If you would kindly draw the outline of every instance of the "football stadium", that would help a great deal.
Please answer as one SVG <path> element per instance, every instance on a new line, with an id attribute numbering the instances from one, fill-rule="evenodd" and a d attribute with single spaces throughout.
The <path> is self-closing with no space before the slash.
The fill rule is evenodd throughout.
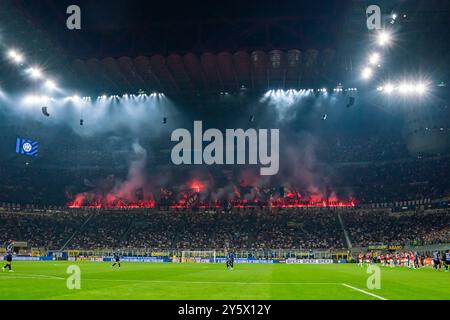
<path id="1" fill-rule="evenodd" d="M 450 54 L 450 2 L 437 0 L 201 1 L 182 3 L 130 0 L 126 1 L 0 0 L 0 271 L 0 300 L 174 300 L 179 301 L 260 300 L 450 300 Z"/>

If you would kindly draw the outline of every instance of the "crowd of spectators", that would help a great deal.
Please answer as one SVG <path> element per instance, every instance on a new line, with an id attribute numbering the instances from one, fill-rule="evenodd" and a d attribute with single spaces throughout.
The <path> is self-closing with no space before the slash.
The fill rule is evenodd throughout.
<path id="1" fill-rule="evenodd" d="M 450 243 L 450 209 L 437 209 L 435 210 L 430 210 L 420 213 L 392 213 L 387 210 L 377 211 L 352 210 L 346 212 L 341 215 L 345 226 L 353 243 L 358 246 L 366 247 L 379 244 L 394 245 L 427 245 L 437 243 Z"/>
<path id="2" fill-rule="evenodd" d="M 388 209 L 378 210 L 346 209 L 334 210 L 322 208 L 299 210 L 279 210 L 274 212 L 245 210 L 240 212 L 163 212 L 156 210 L 118 211 L 69 211 L 56 213 L 14 212 L 0 211 L 0 243 L 11 239 L 28 242 L 29 246 L 50 249 L 60 249 L 67 243 L 66 249 L 108 249 L 121 248 L 199 250 L 206 250 L 226 248 L 258 250 L 281 249 L 346 249 L 347 245 L 342 226 L 339 220 L 339 214 L 353 246 L 390 245 L 400 245 L 411 244 L 415 245 L 430 244 L 437 242 L 450 242 L 450 209 L 429 210 L 422 212 L 393 213 Z"/>
<path id="3" fill-rule="evenodd" d="M 269 249 L 273 248 L 298 249 L 302 248 L 311 249 L 323 248 L 332 249 L 345 248 L 343 233 L 338 221 L 338 217 L 335 211 L 324 209 L 311 209 L 305 210 L 287 210 L 283 212 L 277 212 L 273 214 L 262 214 L 258 222 L 258 226 L 252 249 Z"/>
<path id="4" fill-rule="evenodd" d="M 291 249 L 314 248 L 345 248 L 342 230 L 338 224 L 337 215 L 331 210 L 316 210 L 296 211 L 279 211 L 274 213 L 245 211 L 224 213 L 220 212 L 152 212 L 148 214 L 116 212 L 102 212 L 93 217 L 87 224 L 74 238 L 70 245 L 74 247 L 83 247 L 99 249 L 115 247 L 128 248 L 148 248 L 190 250 L 206 250 L 214 248 L 225 248 L 230 247 L 238 249 L 266 250 L 276 248 Z"/>
<path id="5" fill-rule="evenodd" d="M 0 243 L 4 243 L 9 240 L 26 241 L 30 246 L 40 248 L 61 248 L 70 237 L 84 222 L 89 215 L 87 212 L 80 212 L 76 214 L 46 213 L 5 212 L 0 212 Z"/>
<path id="6" fill-rule="evenodd" d="M 386 130 L 374 134 L 356 134 L 352 131 L 338 130 L 320 137 L 318 145 L 311 153 L 312 163 L 302 168 L 300 164 L 295 164 L 299 171 L 311 175 L 310 181 L 326 181 L 319 187 L 339 195 L 340 199 L 354 198 L 359 203 L 377 203 L 437 198 L 450 195 L 450 156 L 447 149 L 443 149 L 441 154 L 429 154 L 422 158 L 409 152 L 406 141 L 399 130 Z M 80 137 L 67 128 L 60 128 L 50 136 L 46 136 L 46 143 L 42 144 L 38 158 L 19 156 L 14 151 L 15 133 L 21 129 L 5 118 L 2 123 L 4 129 L 0 141 L 0 150 L 10 150 L 0 153 L 0 201 L 4 202 L 47 206 L 52 205 L 63 206 L 78 193 L 87 192 L 107 192 L 104 181 L 110 176 L 117 177 L 112 186 L 118 181 L 126 180 L 132 150 L 120 143 L 121 140 L 109 136 L 92 138 Z M 289 184 L 294 188 L 305 188 L 305 190 L 296 190 L 305 196 L 310 188 L 300 180 L 297 187 L 290 178 Z M 151 184 L 155 191 L 154 199 L 161 187 L 171 189 L 170 185 L 161 186 Z M 47 131 L 47 127 L 37 122 L 35 132 Z M 143 146 L 147 148 L 152 144 L 146 140 Z M 278 188 L 282 186 L 272 185 L 265 187 Z M 159 177 L 163 182 L 167 179 Z"/>
<path id="7" fill-rule="evenodd" d="M 372 162 L 389 161 L 409 158 L 410 155 L 404 141 L 401 137 L 389 135 L 384 136 L 375 136 L 371 137 L 357 136 L 347 136 L 330 140 L 327 152 L 324 156 L 330 161 L 340 163 L 365 162 Z"/>
<path id="8" fill-rule="evenodd" d="M 360 204 L 385 203 L 401 201 L 419 200 L 428 198 L 437 199 L 450 195 L 450 156 L 445 156 L 433 158 L 419 158 L 379 163 L 375 162 L 347 164 L 335 164 L 332 171 L 333 175 L 327 181 L 326 189 L 332 191 L 342 200 L 351 198 Z M 92 169 L 80 172 L 75 169 L 65 170 L 36 168 L 24 165 L 23 167 L 6 167 L 0 166 L 0 177 L 2 182 L 0 186 L 1 202 L 16 203 L 23 205 L 31 204 L 39 206 L 65 206 L 76 194 L 94 189 L 91 181 L 97 181 L 96 177 L 108 177 L 107 171 L 98 172 Z M 307 197 L 308 190 L 296 190 Z M 153 197 L 158 200 L 158 193 L 156 192 Z M 90 179 L 85 179 L 86 175 Z M 20 182 L 16 177 L 20 177 Z"/>
<path id="9" fill-rule="evenodd" d="M 350 190 L 359 203 L 367 204 L 414 200 L 418 200 L 427 198 L 436 199 L 450 195 L 450 157 L 433 158 L 419 159 L 378 164 L 376 163 L 370 163 L 361 165 L 343 166 L 338 169 L 340 178 L 336 179 L 334 187 L 338 190 Z"/>

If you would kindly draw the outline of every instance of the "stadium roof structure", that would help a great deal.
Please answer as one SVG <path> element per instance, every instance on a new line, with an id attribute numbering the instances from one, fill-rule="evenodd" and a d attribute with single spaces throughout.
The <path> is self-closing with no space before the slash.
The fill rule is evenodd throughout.
<path id="1" fill-rule="evenodd" d="M 92 87 L 104 92 L 115 93 L 137 93 L 142 90 L 148 93 L 153 92 L 163 92 L 170 95 L 202 95 L 210 93 L 220 93 L 224 94 L 246 90 L 259 91 L 265 91 L 272 88 L 287 89 L 293 89 L 319 86 L 344 73 L 345 65 L 337 62 L 336 51 L 332 49 L 326 49 L 321 51 L 314 49 L 303 51 L 293 49 L 288 51 L 274 50 L 267 52 L 258 50 L 251 52 L 245 51 L 212 53 L 208 52 L 201 54 L 188 53 L 183 55 L 173 54 L 166 56 L 159 55 L 131 57 L 80 60 L 76 60 L 73 64 L 73 70 L 77 74 L 80 87 L 84 84 L 86 88 Z"/>
<path id="2" fill-rule="evenodd" d="M 122 4 L 109 1 L 79 1 L 83 16 L 82 31 L 67 32 L 60 27 L 65 25 L 67 1 L 56 2 L 37 0 L 31 4 L 15 1 L 10 3 L 10 10 L 23 17 L 22 30 L 42 30 L 51 44 L 47 44 L 48 51 L 58 51 L 63 58 L 50 58 L 58 70 L 64 70 L 64 78 L 73 87 L 87 95 L 99 95 L 104 93 L 112 95 L 136 94 L 140 91 L 150 92 L 161 92 L 173 96 L 217 94 L 245 90 L 258 92 L 276 88 L 283 89 L 296 89 L 306 86 L 323 86 L 325 82 L 329 82 L 334 74 L 341 74 L 346 65 L 337 62 L 337 51 L 350 1 L 329 1 L 325 4 L 307 1 L 288 1 L 284 3 L 269 1 L 230 1 L 220 4 L 212 4 L 208 1 L 197 1 L 195 5 L 154 3 L 145 1 L 128 1 L 125 9 Z M 74 62 L 67 65 L 67 59 Z"/>
<path id="3" fill-rule="evenodd" d="M 30 60 L 42 63 L 46 70 L 56 73 L 65 87 L 80 91 L 84 95 L 100 95 L 104 93 L 113 95 L 136 94 L 141 90 L 147 93 L 160 92 L 173 96 L 193 96 L 237 92 L 244 90 L 259 92 L 274 89 L 304 89 L 336 86 L 341 83 L 348 88 L 359 84 L 349 82 L 359 75 L 359 61 L 367 55 L 368 34 L 365 21 L 365 8 L 373 2 L 364 0 L 286 1 L 235 0 L 223 2 L 197 1 L 193 4 L 130 0 L 124 4 L 104 0 L 92 1 L 81 0 L 77 2 L 82 9 L 82 31 L 70 31 L 65 28 L 67 7 L 73 3 L 67 0 L 56 1 L 38 0 L 30 2 L 23 0 L 4 0 L 0 12 L 2 38 L 9 45 L 22 49 Z M 390 11 L 402 13 L 401 24 L 406 26 L 407 34 L 401 34 L 397 50 L 393 50 L 388 70 L 393 72 L 408 69 L 432 71 L 436 80 L 447 80 L 449 67 L 447 22 L 450 16 L 450 6 L 447 0 L 381 0 L 376 3 L 383 7 L 383 15 Z M 0 63 L 3 81 L 1 85 L 6 89 L 22 89 L 26 85 L 11 67 Z"/>

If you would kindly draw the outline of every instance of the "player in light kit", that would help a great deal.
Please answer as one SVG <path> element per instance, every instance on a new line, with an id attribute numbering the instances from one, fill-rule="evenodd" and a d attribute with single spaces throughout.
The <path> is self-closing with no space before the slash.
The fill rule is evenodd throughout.
<path id="1" fill-rule="evenodd" d="M 371 255 L 370 253 L 366 253 L 365 259 L 366 257 L 365 261 L 368 266 L 371 262 Z"/>
<path id="2" fill-rule="evenodd" d="M 386 259 L 384 254 L 381 254 L 380 257 L 380 262 L 383 267 L 386 266 Z"/>
<path id="3" fill-rule="evenodd" d="M 359 253 L 358 258 L 358 264 L 361 268 L 363 265 L 363 254 L 361 253 Z"/>
<path id="4" fill-rule="evenodd" d="M 415 263 L 415 259 L 414 252 L 411 251 L 409 255 L 409 263 L 408 267 L 411 268 L 416 269 Z"/>
<path id="5" fill-rule="evenodd" d="M 402 265 L 402 261 L 399 254 L 398 255 L 398 251 L 395 255 L 395 261 L 397 265 L 397 266 L 401 266 Z"/>
<path id="6" fill-rule="evenodd" d="M 7 263 L 6 264 L 2 269 L 3 273 L 7 267 L 9 270 L 9 272 L 13 272 L 12 267 L 12 258 L 14 250 L 14 241 L 10 241 L 7 243 L 6 250 L 6 259 Z"/>

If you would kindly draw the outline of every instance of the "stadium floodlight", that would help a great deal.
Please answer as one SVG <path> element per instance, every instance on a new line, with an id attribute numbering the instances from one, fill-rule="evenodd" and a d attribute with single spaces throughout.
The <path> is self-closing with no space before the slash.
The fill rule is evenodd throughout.
<path id="1" fill-rule="evenodd" d="M 30 75 L 30 77 L 34 79 L 38 79 L 42 77 L 42 72 L 39 68 L 35 67 L 32 67 L 27 70 L 27 71 Z"/>
<path id="2" fill-rule="evenodd" d="M 380 61 L 380 54 L 378 53 L 374 53 L 370 55 L 369 60 L 369 64 L 373 65 L 377 65 Z"/>
<path id="3" fill-rule="evenodd" d="M 387 84 L 383 86 L 383 91 L 387 93 L 388 94 L 392 93 L 394 90 L 394 86 L 390 83 Z"/>
<path id="4" fill-rule="evenodd" d="M 399 93 L 404 95 L 413 93 L 416 91 L 416 87 L 414 84 L 410 83 L 403 82 L 405 83 L 401 83 L 398 88 Z"/>
<path id="5" fill-rule="evenodd" d="M 391 16 L 390 24 L 393 24 L 391 25 L 395 24 L 397 17 L 398 17 L 397 14 L 393 13 Z"/>
<path id="6" fill-rule="evenodd" d="M 398 89 L 399 93 L 404 94 L 408 93 L 409 89 L 409 85 L 407 83 L 403 83 L 399 85 Z"/>
<path id="7" fill-rule="evenodd" d="M 373 70 L 371 68 L 367 67 L 365 68 L 364 68 L 361 75 L 363 79 L 369 79 L 371 78 L 373 74 Z"/>
<path id="8" fill-rule="evenodd" d="M 56 89 L 57 85 L 56 84 L 53 80 L 48 80 L 45 82 L 45 86 L 50 90 L 52 90 Z"/>
<path id="9" fill-rule="evenodd" d="M 27 104 L 32 104 L 36 101 L 36 97 L 32 95 L 27 95 L 29 96 L 25 96 L 24 101 Z"/>
<path id="10" fill-rule="evenodd" d="M 8 56 L 14 63 L 19 64 L 23 62 L 24 60 L 24 59 L 23 55 L 16 51 L 17 50 L 12 49 L 8 51 Z"/>
<path id="11" fill-rule="evenodd" d="M 427 86 L 426 85 L 422 83 L 419 83 L 417 84 L 415 89 L 417 93 L 421 95 L 426 93 L 427 89 Z"/>
<path id="12" fill-rule="evenodd" d="M 25 104 L 31 105 L 36 104 L 44 104 L 53 99 L 47 96 L 27 95 L 29 96 L 25 96 L 24 100 Z"/>
<path id="13" fill-rule="evenodd" d="M 377 38 L 378 43 L 380 46 L 384 46 L 389 45 L 389 44 L 391 40 L 391 34 L 384 30 L 378 34 L 378 40 Z"/>

